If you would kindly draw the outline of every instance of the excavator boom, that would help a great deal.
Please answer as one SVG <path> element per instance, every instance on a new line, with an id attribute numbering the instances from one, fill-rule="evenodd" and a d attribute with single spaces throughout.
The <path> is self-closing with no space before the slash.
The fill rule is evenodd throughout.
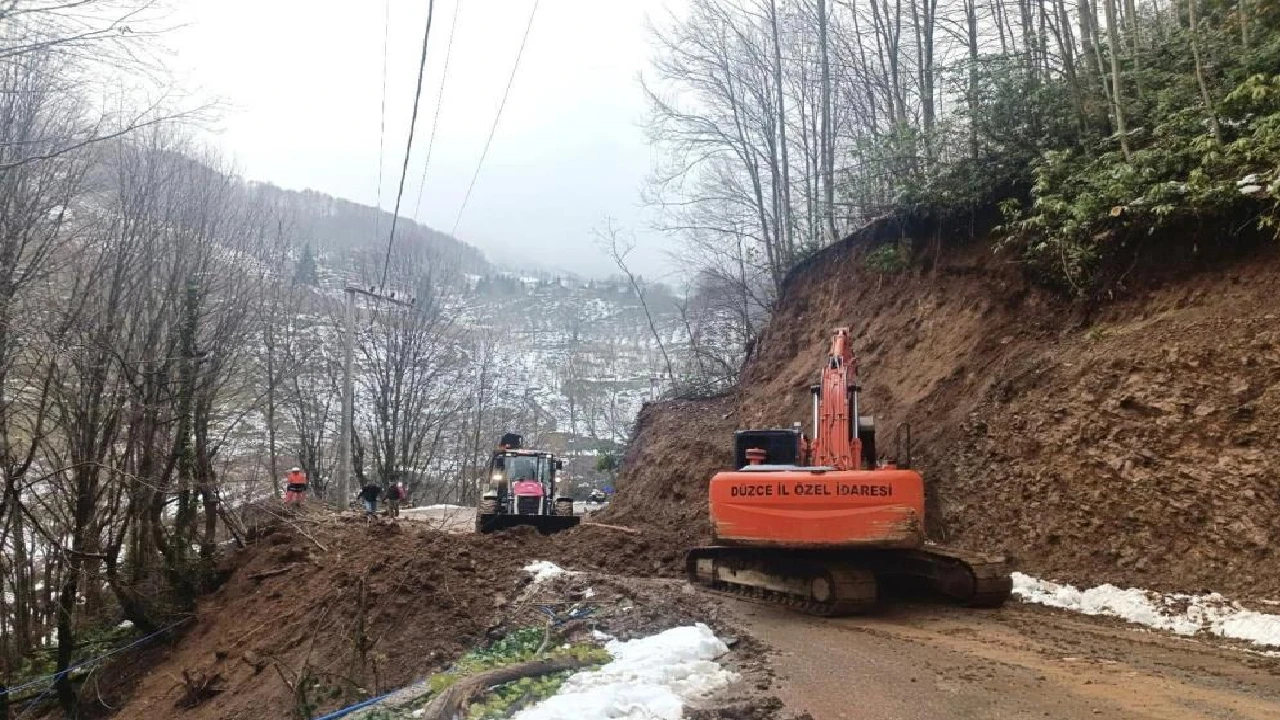
<path id="1" fill-rule="evenodd" d="M 857 399 L 858 387 L 856 383 L 856 360 L 850 345 L 847 329 L 841 328 L 835 332 L 815 400 L 819 425 L 814 428 L 813 452 L 815 465 L 832 467 L 841 470 L 860 470 L 862 458 L 861 441 L 851 429 L 856 428 Z"/>

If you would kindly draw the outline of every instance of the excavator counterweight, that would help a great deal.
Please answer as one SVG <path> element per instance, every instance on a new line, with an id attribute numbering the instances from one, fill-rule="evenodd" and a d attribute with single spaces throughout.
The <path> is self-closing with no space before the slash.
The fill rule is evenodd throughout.
<path id="1" fill-rule="evenodd" d="M 875 605 L 881 584 L 903 582 L 921 584 L 951 600 L 972 606 L 999 606 L 1010 596 L 1012 584 L 1006 560 L 928 544 L 925 534 L 925 493 L 922 475 L 898 464 L 905 458 L 880 463 L 875 454 L 875 419 L 860 415 L 856 367 L 847 329 L 836 330 L 819 385 L 813 386 L 812 440 L 798 429 L 738 431 L 735 437 L 735 468 L 715 475 L 710 481 L 709 502 L 715 545 L 691 550 L 686 557 L 689 580 L 721 593 L 788 606 L 803 612 L 826 616 L 860 613 Z"/>

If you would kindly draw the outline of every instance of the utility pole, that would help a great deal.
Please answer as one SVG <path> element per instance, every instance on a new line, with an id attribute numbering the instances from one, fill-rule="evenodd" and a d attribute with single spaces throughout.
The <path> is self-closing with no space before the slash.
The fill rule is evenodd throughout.
<path id="1" fill-rule="evenodd" d="M 356 311 L 356 294 L 363 295 L 405 307 L 412 307 L 416 301 L 412 298 L 408 301 L 394 298 L 394 294 L 383 294 L 376 288 L 365 289 L 348 284 L 344 289 L 345 300 L 344 376 L 343 383 L 342 416 L 340 423 L 339 458 L 336 481 L 337 489 L 340 494 L 340 508 L 345 508 L 350 501 L 353 491 L 351 484 L 352 460 L 351 451 L 354 415 L 353 376 L 355 329 Z"/>
<path id="2" fill-rule="evenodd" d="M 351 493 L 350 481 L 352 465 L 351 451 L 353 414 L 353 369 L 355 318 L 355 298 L 357 289 L 348 285 L 345 290 L 344 378 L 343 382 L 342 413 L 340 424 L 340 442 L 336 484 L 339 495 L 339 510 L 345 509 L 350 501 Z"/>

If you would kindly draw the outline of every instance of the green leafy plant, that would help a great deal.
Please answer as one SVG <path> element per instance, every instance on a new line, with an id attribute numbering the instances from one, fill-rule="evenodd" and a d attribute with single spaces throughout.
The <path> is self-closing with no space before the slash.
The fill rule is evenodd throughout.
<path id="1" fill-rule="evenodd" d="M 485 647 L 466 653 L 446 672 L 435 674 L 426 682 L 429 692 L 399 708 L 374 710 L 367 716 L 372 720 L 403 720 L 410 717 L 413 710 L 426 705 L 436 696 L 463 678 L 503 667 L 532 661 L 544 657 L 571 657 L 586 662 L 589 668 L 609 662 L 612 658 L 604 649 L 589 643 L 575 644 L 539 654 L 547 640 L 546 627 L 528 627 L 515 630 Z M 524 678 L 492 689 L 469 707 L 467 720 L 494 720 L 507 717 L 519 710 L 554 695 L 572 673 L 567 671 L 536 677 Z"/>
<path id="2" fill-rule="evenodd" d="M 864 261 L 868 269 L 874 272 L 884 274 L 895 274 L 903 271 L 909 266 L 905 255 L 897 244 L 887 243 L 876 248 L 868 253 Z"/>

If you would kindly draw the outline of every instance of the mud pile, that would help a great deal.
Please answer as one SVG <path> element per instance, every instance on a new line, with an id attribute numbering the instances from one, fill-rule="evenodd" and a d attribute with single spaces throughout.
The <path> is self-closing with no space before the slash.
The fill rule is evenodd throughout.
<path id="1" fill-rule="evenodd" d="M 571 568 L 624 568 L 629 575 L 650 575 L 675 564 L 678 548 L 642 535 L 591 526 L 546 538 L 526 528 L 489 536 L 448 534 L 409 523 L 348 521 L 318 514 L 268 531 L 257 543 L 229 559 L 229 582 L 201 602 L 191 629 L 170 649 L 146 658 L 148 669 L 117 716 L 122 719 L 172 717 L 187 720 L 229 720 L 291 716 L 303 703 L 316 710 L 331 709 L 426 677 L 506 628 L 544 621 L 521 616 L 529 611 L 516 600 L 530 580 L 522 568 L 533 559 L 549 559 Z M 661 630 L 692 614 L 688 603 L 653 601 L 651 609 L 637 599 L 624 628 Z"/>
<path id="2" fill-rule="evenodd" d="M 895 455 L 894 428 L 908 421 L 914 433 L 914 463 L 927 477 L 933 537 L 964 547 L 1009 553 L 1026 571 L 1076 582 L 1113 582 L 1170 590 L 1220 590 L 1251 597 L 1280 596 L 1280 512 L 1280 257 L 1268 246 L 1243 257 L 1131 278 L 1128 298 L 1085 307 L 1032 285 L 1009 262 L 978 242 L 939 250 L 913 234 L 918 256 L 913 270 L 891 274 L 872 273 L 864 260 L 867 249 L 887 233 L 881 226 L 817 255 L 790 276 L 775 316 L 758 343 L 733 400 L 665 403 L 646 409 L 629 459 L 617 502 L 632 522 L 686 523 L 686 537 L 705 532 L 705 478 L 726 464 L 734 427 L 783 427 L 809 416 L 809 394 L 834 327 L 850 326 L 862 368 L 864 411 L 877 415 L 880 454 Z M 644 508 L 676 498 L 692 504 L 686 511 Z"/>
<path id="3" fill-rule="evenodd" d="M 733 395 L 705 400 L 680 400 L 644 405 L 635 425 L 636 441 L 629 446 L 617 484 L 617 497 L 603 517 L 605 522 L 616 522 L 644 530 L 644 537 L 653 536 L 677 549 L 681 558 L 686 547 L 706 542 L 710 531 L 707 506 L 708 481 L 714 473 L 732 463 L 732 435 L 737 426 L 737 401 Z"/>

